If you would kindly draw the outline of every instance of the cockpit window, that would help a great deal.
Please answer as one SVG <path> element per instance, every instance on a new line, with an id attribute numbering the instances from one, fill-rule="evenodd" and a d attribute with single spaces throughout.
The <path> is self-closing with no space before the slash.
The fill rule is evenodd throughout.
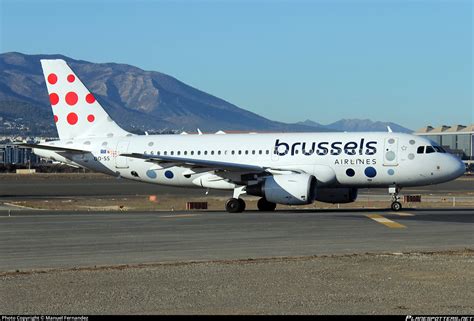
<path id="1" fill-rule="evenodd" d="M 426 146 L 426 152 L 427 154 L 432 153 L 436 152 L 435 151 L 435 148 L 434 150 L 433 146 Z"/>
<path id="2" fill-rule="evenodd" d="M 427 146 L 419 146 L 417 149 L 417 153 L 419 154 L 428 153 L 426 154 L 438 152 L 441 153 L 446 153 L 446 152 L 441 146 L 435 145 L 431 146 L 429 145 Z M 425 149 L 426 147 L 426 151 Z"/>
<path id="3" fill-rule="evenodd" d="M 436 152 L 445 153 L 447 152 L 440 146 L 433 146 L 436 151 Z"/>

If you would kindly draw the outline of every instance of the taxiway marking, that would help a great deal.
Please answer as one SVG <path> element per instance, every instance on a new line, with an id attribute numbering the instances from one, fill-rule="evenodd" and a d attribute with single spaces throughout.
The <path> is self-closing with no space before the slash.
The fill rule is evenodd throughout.
<path id="1" fill-rule="evenodd" d="M 394 214 L 400 216 L 408 216 L 406 217 L 411 216 L 415 216 L 415 214 L 400 212 L 394 212 L 389 214 Z"/>
<path id="2" fill-rule="evenodd" d="M 386 218 L 380 215 L 376 214 L 368 214 L 370 215 L 365 215 L 369 218 L 388 227 L 393 228 L 406 228 L 406 226 Z"/>

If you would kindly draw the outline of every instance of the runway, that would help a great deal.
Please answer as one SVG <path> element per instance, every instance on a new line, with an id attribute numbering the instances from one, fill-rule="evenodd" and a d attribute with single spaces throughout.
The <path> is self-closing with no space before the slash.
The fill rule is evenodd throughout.
<path id="1" fill-rule="evenodd" d="M 247 212 L 239 214 L 230 214 L 223 212 L 138 212 L 95 213 L 32 211 L 19 211 L 8 217 L 8 211 L 0 211 L 0 271 L 86 267 L 108 265 L 166 262 L 200 261 L 343 254 L 454 250 L 474 247 L 474 209 L 448 210 L 419 209 L 396 213 L 388 211 L 374 210 L 278 211 L 274 213 Z"/>

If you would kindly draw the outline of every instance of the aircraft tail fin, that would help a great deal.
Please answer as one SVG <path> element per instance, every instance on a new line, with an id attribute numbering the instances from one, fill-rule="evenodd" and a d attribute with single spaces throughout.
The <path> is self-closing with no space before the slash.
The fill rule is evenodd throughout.
<path id="1" fill-rule="evenodd" d="M 94 137 L 118 137 L 130 134 L 121 128 L 114 122 L 89 90 L 85 86 L 63 59 L 42 59 L 41 63 L 46 83 L 54 117 L 58 133 L 60 139 L 68 139 Z"/>

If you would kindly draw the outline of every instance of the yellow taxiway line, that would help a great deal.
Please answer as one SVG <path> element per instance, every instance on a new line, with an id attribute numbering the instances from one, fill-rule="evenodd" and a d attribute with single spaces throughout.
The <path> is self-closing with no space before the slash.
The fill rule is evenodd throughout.
<path id="1" fill-rule="evenodd" d="M 398 212 L 394 212 L 389 214 L 394 214 L 400 216 L 407 216 L 405 217 L 411 216 L 415 216 L 415 214 L 408 213 Z"/>
<path id="2" fill-rule="evenodd" d="M 406 226 L 386 218 L 380 215 L 376 214 L 365 215 L 373 220 L 386 226 L 392 228 L 406 228 Z"/>

